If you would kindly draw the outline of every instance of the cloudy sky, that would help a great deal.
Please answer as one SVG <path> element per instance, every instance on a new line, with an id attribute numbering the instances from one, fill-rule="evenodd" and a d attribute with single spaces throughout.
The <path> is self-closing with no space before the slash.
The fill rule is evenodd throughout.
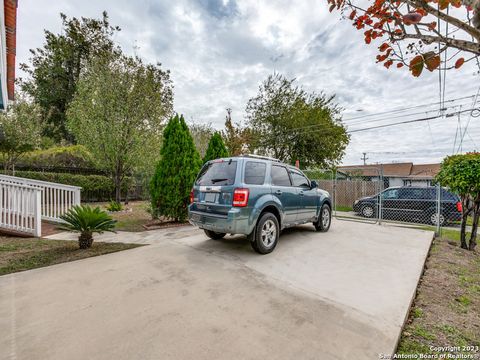
<path id="1" fill-rule="evenodd" d="M 60 11 L 70 16 L 100 17 L 103 10 L 107 10 L 112 24 L 123 28 L 115 38 L 125 52 L 138 55 L 149 62 L 161 62 L 165 68 L 170 69 L 175 89 L 175 111 L 184 114 L 189 121 L 209 123 L 220 130 L 223 126 L 226 108 L 232 108 L 234 121 L 243 122 L 245 105 L 249 98 L 255 95 L 262 80 L 275 71 L 297 80 L 308 91 L 336 94 L 338 103 L 345 109 L 343 117 L 350 131 L 405 120 L 438 115 L 438 104 L 402 112 L 371 116 L 381 112 L 439 102 L 438 71 L 416 79 L 407 70 L 387 69 L 375 62 L 378 44 L 364 45 L 362 33 L 345 21 L 341 21 L 339 13 L 330 14 L 325 0 L 274 1 L 234 0 L 82 0 L 19 0 L 17 34 L 17 64 L 28 61 L 30 48 L 41 46 L 44 39 L 43 29 L 59 32 L 61 28 Z M 460 119 L 456 116 L 424 122 L 353 133 L 343 164 L 358 164 L 363 152 L 367 152 L 368 162 L 414 161 L 420 163 L 434 162 L 455 151 L 480 149 L 480 118 L 471 118 L 465 112 Z M 448 72 L 446 78 L 445 99 L 463 99 L 448 103 L 448 113 L 471 107 L 473 98 L 464 98 L 476 94 L 480 83 L 474 67 L 465 65 L 462 69 Z M 460 121 L 462 135 L 455 136 Z M 463 134 L 463 142 L 461 150 L 457 145 Z"/>

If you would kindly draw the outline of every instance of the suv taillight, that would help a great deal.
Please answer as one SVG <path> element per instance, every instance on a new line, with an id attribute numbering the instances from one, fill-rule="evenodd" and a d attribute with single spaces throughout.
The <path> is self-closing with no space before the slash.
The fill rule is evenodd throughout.
<path id="1" fill-rule="evenodd" d="M 192 189 L 190 193 L 190 203 L 191 205 L 194 201 L 194 190 Z"/>
<path id="2" fill-rule="evenodd" d="M 248 202 L 249 194 L 249 189 L 243 188 L 238 188 L 234 190 L 233 197 L 233 201 L 232 205 L 235 207 L 246 207 Z"/>
<path id="3" fill-rule="evenodd" d="M 456 204 L 456 207 L 458 212 L 462 212 L 463 208 L 462 207 L 462 202 L 458 201 Z"/>

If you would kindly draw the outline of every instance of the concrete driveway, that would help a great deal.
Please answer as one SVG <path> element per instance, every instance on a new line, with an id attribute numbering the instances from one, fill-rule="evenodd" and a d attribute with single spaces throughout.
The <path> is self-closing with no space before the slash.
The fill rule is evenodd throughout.
<path id="1" fill-rule="evenodd" d="M 103 235 L 103 240 L 144 242 L 152 245 L 116 253 L 0 277 L 0 359 L 283 359 L 377 359 L 379 353 L 393 353 L 433 236 L 432 232 L 335 220 L 329 233 L 316 233 L 310 225 L 284 232 L 274 253 L 265 256 L 255 255 L 244 237 L 230 237 L 221 241 L 208 240 L 203 232 L 188 226 L 133 234 Z"/>

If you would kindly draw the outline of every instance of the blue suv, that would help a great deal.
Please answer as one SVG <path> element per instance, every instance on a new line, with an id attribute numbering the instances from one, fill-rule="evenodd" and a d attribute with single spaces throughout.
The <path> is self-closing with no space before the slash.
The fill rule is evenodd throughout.
<path id="1" fill-rule="evenodd" d="M 196 180 L 190 195 L 189 216 L 190 223 L 204 230 L 207 236 L 213 239 L 221 239 L 227 234 L 246 234 L 253 249 L 260 254 L 267 254 L 274 250 L 281 230 L 296 225 L 312 222 L 317 231 L 326 232 L 330 228 L 332 203 L 329 193 L 320 189 L 315 181 L 310 181 L 299 169 L 282 163 L 275 159 L 251 155 L 237 157 L 223 158 L 207 162 L 202 168 Z"/>

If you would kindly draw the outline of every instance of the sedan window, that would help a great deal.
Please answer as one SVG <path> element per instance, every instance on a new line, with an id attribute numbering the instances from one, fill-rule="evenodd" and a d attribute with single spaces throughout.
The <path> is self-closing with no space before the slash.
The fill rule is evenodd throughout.
<path id="1" fill-rule="evenodd" d="M 398 199 L 398 189 L 391 189 L 389 190 L 385 190 L 382 194 L 382 198 L 385 199 Z"/>

